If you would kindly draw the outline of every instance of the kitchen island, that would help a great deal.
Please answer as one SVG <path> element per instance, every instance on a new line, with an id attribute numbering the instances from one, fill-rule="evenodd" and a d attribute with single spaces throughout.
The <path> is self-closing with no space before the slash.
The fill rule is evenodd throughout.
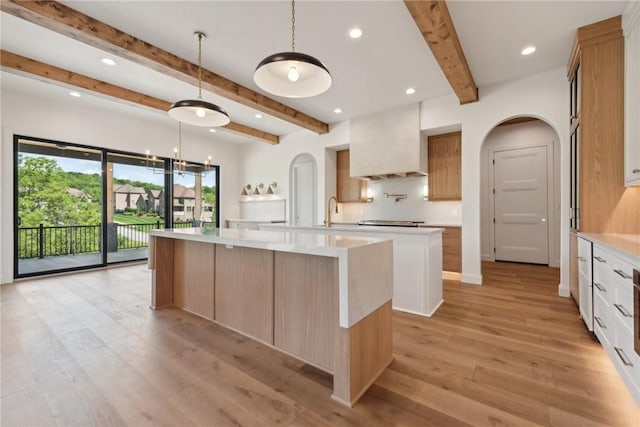
<path id="1" fill-rule="evenodd" d="M 152 309 L 175 306 L 210 320 L 293 356 L 334 376 L 332 398 L 351 407 L 392 361 L 391 324 L 391 307 L 393 272 L 393 242 L 387 239 L 303 233 L 288 230 L 264 231 L 212 228 L 208 224 L 201 228 L 157 230 L 150 231 L 149 267 L 152 271 Z"/>
<path id="2" fill-rule="evenodd" d="M 260 224 L 260 230 L 293 230 L 302 232 L 337 235 L 348 235 L 356 237 L 364 237 L 385 238 L 393 240 L 393 308 L 398 310 L 429 317 L 434 314 L 443 302 L 442 265 L 442 228 L 412 227 L 345 225 L 337 225 L 332 227 L 318 226 L 294 226 L 283 224 Z"/>

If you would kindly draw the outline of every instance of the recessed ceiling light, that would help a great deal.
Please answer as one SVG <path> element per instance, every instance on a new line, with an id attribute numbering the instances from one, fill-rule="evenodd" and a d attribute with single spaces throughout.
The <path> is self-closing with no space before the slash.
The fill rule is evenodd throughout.
<path id="1" fill-rule="evenodd" d="M 70 93 L 69 91 L 69 95 L 70 95 L 74 97 L 79 97 L 82 95 L 78 92 L 76 91 L 71 91 Z"/>
<path id="2" fill-rule="evenodd" d="M 217 131 L 215 130 L 217 129 L 211 128 L 210 127 L 209 132 L 214 133 Z"/>
<path id="3" fill-rule="evenodd" d="M 261 119 L 263 117 L 260 113 L 256 113 L 258 114 L 255 114 L 255 118 Z"/>
<path id="4" fill-rule="evenodd" d="M 407 89 L 406 89 L 405 93 L 409 95 L 411 95 L 415 93 L 415 88 L 411 87 Z"/>
<path id="5" fill-rule="evenodd" d="M 352 28 L 349 32 L 349 36 L 354 39 L 360 38 L 362 35 L 362 31 L 360 28 L 354 27 L 356 28 Z"/>
<path id="6" fill-rule="evenodd" d="M 342 109 L 340 108 L 335 108 L 334 111 L 334 113 L 338 114 L 342 113 Z"/>
<path id="7" fill-rule="evenodd" d="M 529 47 L 525 47 L 521 52 L 522 55 L 529 55 L 535 52 L 536 50 L 535 46 L 527 46 Z"/>
<path id="8" fill-rule="evenodd" d="M 116 63 L 113 59 L 104 57 L 106 58 L 102 58 L 101 62 L 102 61 L 105 64 L 110 66 L 114 66 Z"/>

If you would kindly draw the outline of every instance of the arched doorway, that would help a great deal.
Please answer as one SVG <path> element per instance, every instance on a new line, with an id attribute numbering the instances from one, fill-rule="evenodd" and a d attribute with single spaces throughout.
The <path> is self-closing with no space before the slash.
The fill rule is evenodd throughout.
<path id="1" fill-rule="evenodd" d="M 502 121 L 487 134 L 481 149 L 481 220 L 481 254 L 483 262 L 499 260 L 540 264 L 560 267 L 560 193 L 560 140 L 556 131 L 546 122 L 536 117 L 522 116 Z"/>
<path id="2" fill-rule="evenodd" d="M 303 153 L 298 155 L 292 160 L 289 171 L 290 181 L 290 224 L 295 225 L 308 226 L 316 224 L 317 190 L 317 165 L 313 156 L 308 153 Z"/>

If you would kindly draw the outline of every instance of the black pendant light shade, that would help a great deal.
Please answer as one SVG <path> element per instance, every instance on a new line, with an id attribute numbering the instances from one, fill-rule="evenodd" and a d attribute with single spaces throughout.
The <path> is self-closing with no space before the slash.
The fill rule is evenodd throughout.
<path id="1" fill-rule="evenodd" d="M 192 125 L 213 127 L 224 126 L 230 123 L 230 119 L 225 110 L 217 105 L 201 100 L 182 100 L 176 102 L 169 108 L 168 113 L 170 117 L 181 122 Z"/>
<path id="2" fill-rule="evenodd" d="M 202 99 L 202 39 L 207 37 L 202 31 L 197 31 L 193 33 L 198 38 L 198 99 L 183 100 L 175 102 L 168 110 L 169 116 L 180 122 L 192 125 L 212 127 L 224 126 L 231 122 L 225 110 L 217 105 L 207 102 Z"/>
<path id="3" fill-rule="evenodd" d="M 274 95 L 291 98 L 304 98 L 318 95 L 328 90 L 332 83 L 332 77 L 326 66 L 315 57 L 295 51 L 295 0 L 291 0 L 291 51 L 273 54 L 260 61 L 254 73 L 254 81 L 261 89 Z"/>
<path id="4" fill-rule="evenodd" d="M 267 57 L 258 64 L 254 74 L 254 81 L 260 88 L 274 95 L 292 98 L 301 98 L 319 95 L 329 89 L 332 83 L 332 78 L 330 72 L 324 64 L 313 56 L 297 52 L 280 52 Z"/>

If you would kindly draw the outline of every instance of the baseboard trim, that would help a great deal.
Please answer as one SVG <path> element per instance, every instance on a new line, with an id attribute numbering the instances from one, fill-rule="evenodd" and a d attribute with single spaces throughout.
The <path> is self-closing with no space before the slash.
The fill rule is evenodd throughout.
<path id="1" fill-rule="evenodd" d="M 462 273 L 460 279 L 461 282 L 467 284 L 482 285 L 482 275 L 480 274 L 468 274 Z"/>
<path id="2" fill-rule="evenodd" d="M 558 295 L 562 297 L 570 297 L 570 288 L 560 283 L 558 286 Z"/>

